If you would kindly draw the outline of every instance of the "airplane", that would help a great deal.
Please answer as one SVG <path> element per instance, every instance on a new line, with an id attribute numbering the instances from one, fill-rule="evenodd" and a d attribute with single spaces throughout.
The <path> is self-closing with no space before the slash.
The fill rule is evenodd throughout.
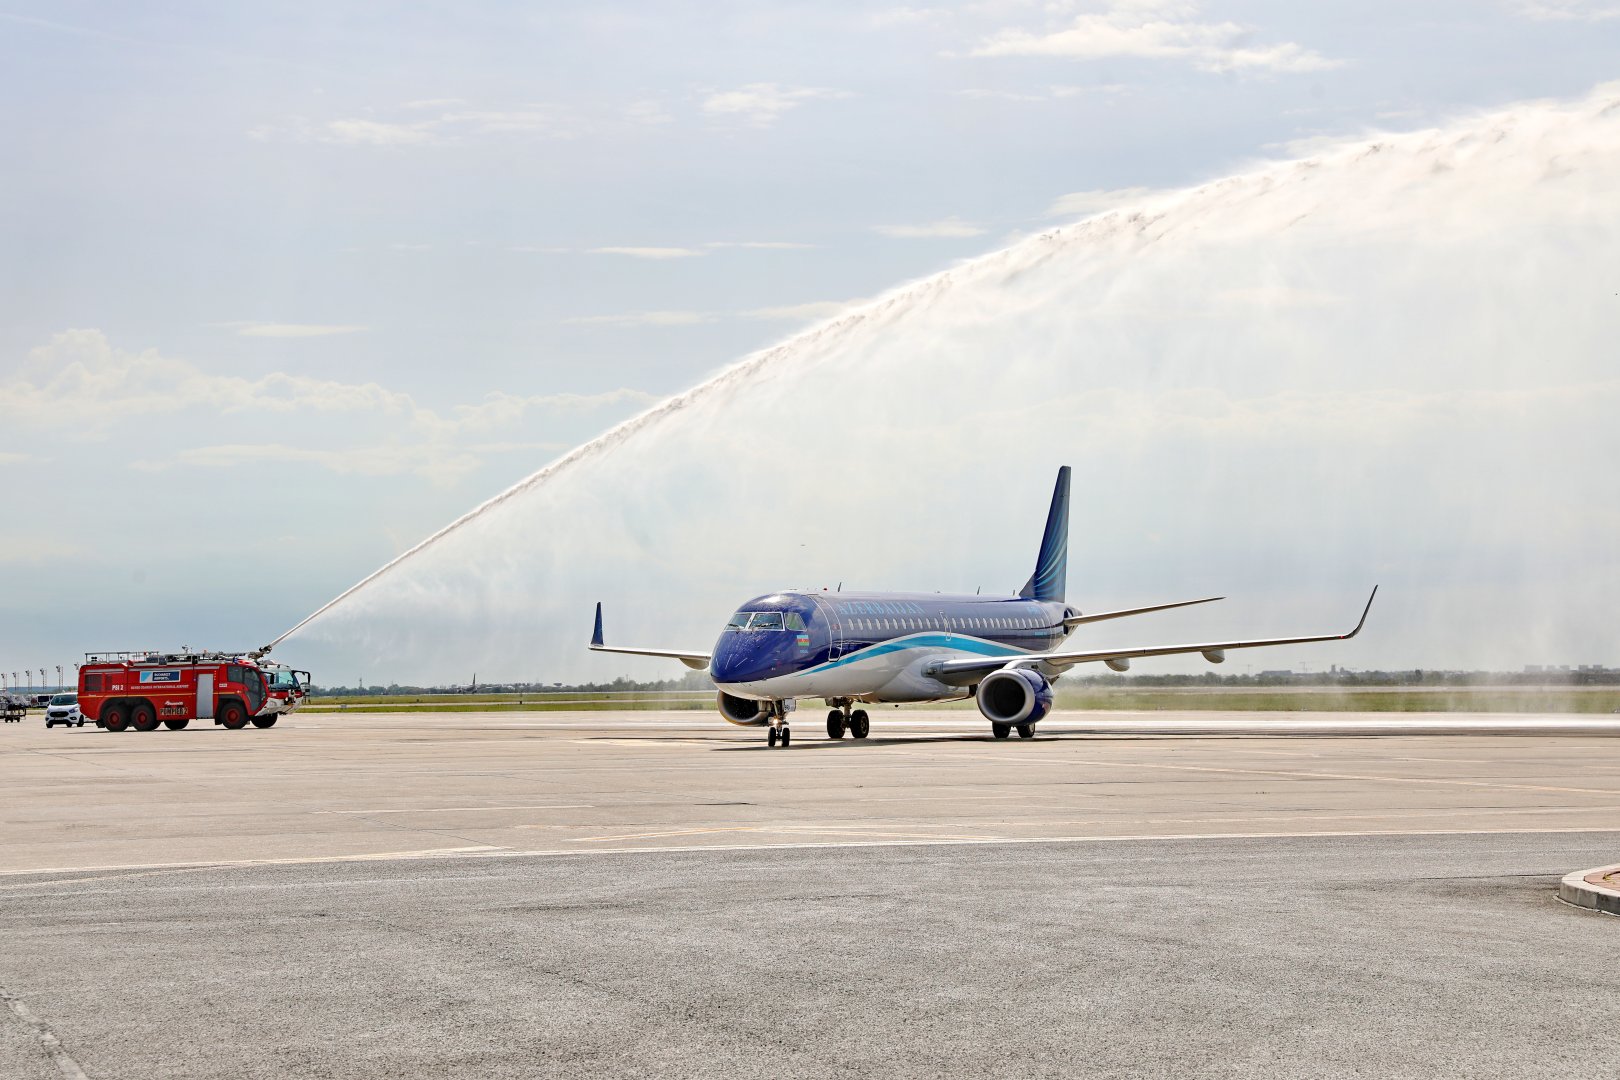
<path id="1" fill-rule="evenodd" d="M 1100 662 L 1121 673 L 1137 658 L 1198 653 L 1211 663 L 1222 663 L 1229 650 L 1351 639 L 1361 632 L 1377 592 L 1376 585 L 1355 627 L 1349 633 L 1134 648 L 1064 650 L 1058 647 L 1080 625 L 1223 600 L 1213 597 L 1086 614 L 1065 600 L 1071 467 L 1059 470 L 1034 573 L 1016 596 L 785 590 L 748 600 L 731 617 L 711 651 L 611 646 L 604 643 L 602 604 L 597 602 L 591 651 L 668 658 L 707 672 L 716 685 L 721 717 L 739 726 L 768 726 L 768 746 L 788 747 L 791 740 L 789 717 L 799 698 L 822 698 L 829 707 L 826 724 L 828 739 L 867 738 L 871 720 L 857 704 L 935 702 L 973 698 L 996 739 L 1030 738 L 1053 706 L 1052 683 L 1074 665 Z"/>

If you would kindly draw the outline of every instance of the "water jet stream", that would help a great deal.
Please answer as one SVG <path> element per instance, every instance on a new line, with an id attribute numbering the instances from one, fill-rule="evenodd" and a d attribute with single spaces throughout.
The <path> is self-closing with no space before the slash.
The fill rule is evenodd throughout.
<path id="1" fill-rule="evenodd" d="M 477 657 L 480 670 L 527 678 L 544 655 L 548 674 L 578 678 L 603 674 L 581 647 L 591 601 L 661 600 L 657 613 L 627 610 L 642 643 L 705 646 L 728 607 L 752 590 L 838 581 L 897 588 L 1015 588 L 1028 572 L 1030 514 L 1057 463 L 1077 466 L 1071 596 L 1086 606 L 1219 591 L 1235 596 L 1217 625 L 1199 612 L 1163 616 L 1153 635 L 1313 626 L 1377 577 L 1412 606 L 1344 659 L 1358 664 L 1491 666 L 1620 653 L 1618 632 L 1587 597 L 1620 591 L 1620 570 L 1607 552 L 1620 524 L 1620 475 L 1594 464 L 1620 458 L 1620 379 L 1611 357 L 1620 323 L 1613 256 L 1620 233 L 1620 83 L 1573 103 L 1530 102 L 1440 128 L 1350 143 L 1062 226 L 898 289 L 749 357 L 559 458 L 403 552 L 283 633 L 326 663 L 388 664 L 417 682 L 445 677 Z"/>

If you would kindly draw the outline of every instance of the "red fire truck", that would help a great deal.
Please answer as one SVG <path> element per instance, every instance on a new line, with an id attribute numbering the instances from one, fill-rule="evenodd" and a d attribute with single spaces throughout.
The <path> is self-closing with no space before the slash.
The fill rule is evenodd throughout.
<path id="1" fill-rule="evenodd" d="M 177 653 L 141 652 L 89 653 L 78 671 L 79 708 L 86 718 L 111 731 L 153 730 L 161 724 L 173 730 L 183 729 L 194 719 L 203 719 L 235 731 L 250 724 L 265 729 L 298 706 L 308 694 L 309 675 L 243 654 L 181 651 Z"/>

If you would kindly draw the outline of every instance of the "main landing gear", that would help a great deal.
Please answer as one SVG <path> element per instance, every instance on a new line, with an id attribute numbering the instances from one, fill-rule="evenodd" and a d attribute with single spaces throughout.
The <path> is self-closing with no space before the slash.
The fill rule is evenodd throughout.
<path id="1" fill-rule="evenodd" d="M 868 738 L 870 724 L 868 715 L 865 710 L 857 709 L 850 711 L 850 702 L 841 702 L 840 707 L 830 710 L 827 716 L 827 732 L 829 739 L 837 740 L 842 738 L 847 731 L 852 737 L 858 740 Z"/>
<path id="2" fill-rule="evenodd" d="M 1020 739 L 1032 739 L 1035 734 L 1035 725 L 1027 723 L 1014 725 L 992 722 L 992 733 L 995 739 L 1007 739 L 1015 726 Z"/>

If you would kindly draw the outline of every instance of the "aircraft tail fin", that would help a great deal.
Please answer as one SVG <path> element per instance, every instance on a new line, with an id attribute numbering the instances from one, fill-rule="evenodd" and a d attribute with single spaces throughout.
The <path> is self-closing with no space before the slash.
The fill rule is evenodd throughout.
<path id="1" fill-rule="evenodd" d="M 1035 571 L 1019 593 L 1021 597 L 1039 600 L 1064 600 L 1066 589 L 1066 570 L 1071 468 L 1066 465 L 1059 470 Z"/>

